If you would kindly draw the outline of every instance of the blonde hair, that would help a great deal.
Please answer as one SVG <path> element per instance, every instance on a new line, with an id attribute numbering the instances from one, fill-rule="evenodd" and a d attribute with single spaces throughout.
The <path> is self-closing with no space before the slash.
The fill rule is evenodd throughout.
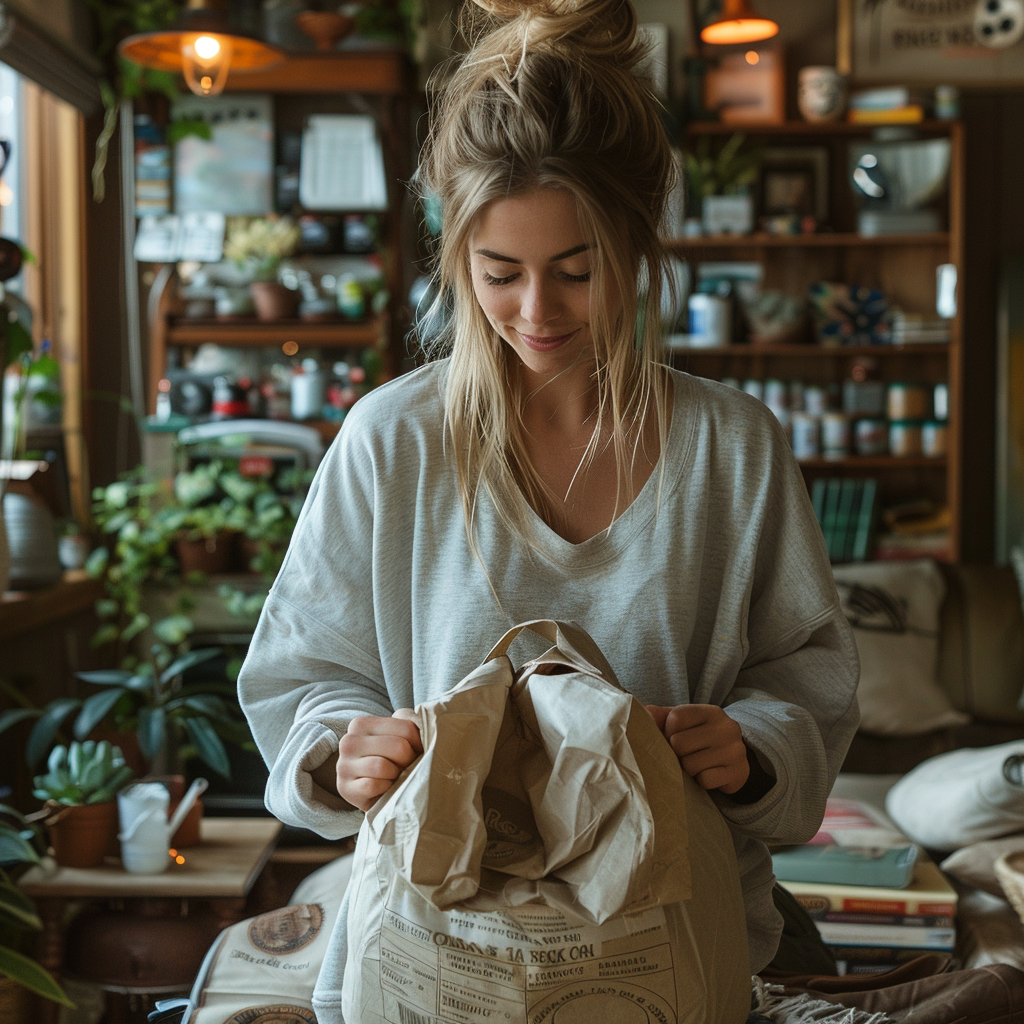
<path id="1" fill-rule="evenodd" d="M 646 52 L 636 39 L 636 15 L 628 0 L 476 0 L 463 24 L 472 44 L 467 53 L 441 69 L 431 84 L 431 122 L 415 181 L 425 201 L 441 209 L 441 232 L 433 266 L 437 300 L 428 320 L 435 322 L 444 302 L 453 306 L 442 331 L 423 343 L 428 356 L 451 356 L 445 380 L 446 437 L 455 458 L 471 547 L 476 551 L 473 523 L 480 484 L 487 489 L 502 520 L 529 544 L 529 534 L 520 495 L 549 523 L 555 514 L 553 496 L 527 457 L 522 420 L 523 396 L 512 352 L 489 323 L 475 298 L 469 264 L 470 239 L 482 207 L 491 201 L 549 188 L 565 190 L 573 197 L 582 231 L 593 248 L 590 299 L 598 411 L 594 431 L 579 467 L 583 469 L 610 443 L 617 468 L 616 517 L 622 509 L 624 487 L 641 446 L 645 419 L 654 414 L 661 451 L 667 436 L 667 374 L 662 363 L 660 307 L 664 255 L 657 232 L 675 172 L 669 143 L 650 84 L 637 69 Z M 609 285 L 621 298 L 621 310 L 611 316 L 600 299 Z"/>

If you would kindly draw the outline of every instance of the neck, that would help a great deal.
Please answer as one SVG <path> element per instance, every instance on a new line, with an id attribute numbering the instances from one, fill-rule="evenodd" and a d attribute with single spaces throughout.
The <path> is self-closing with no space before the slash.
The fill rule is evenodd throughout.
<path id="1" fill-rule="evenodd" d="M 589 438 L 596 426 L 597 390 L 593 377 L 594 365 L 591 358 L 581 358 L 578 362 L 552 377 L 545 377 L 531 372 L 520 363 L 518 369 L 522 389 L 523 403 L 522 413 L 524 424 L 531 433 L 563 435 L 567 443 L 573 443 L 573 439 L 583 435 Z"/>

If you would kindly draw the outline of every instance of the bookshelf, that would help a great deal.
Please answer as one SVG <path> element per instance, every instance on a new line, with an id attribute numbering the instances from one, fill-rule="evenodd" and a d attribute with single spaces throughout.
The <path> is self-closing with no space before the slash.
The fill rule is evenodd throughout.
<path id="1" fill-rule="evenodd" d="M 671 350 L 672 365 L 691 373 L 715 379 L 798 381 L 835 390 L 860 366 L 882 383 L 918 383 L 928 390 L 945 383 L 948 395 L 946 450 L 944 455 L 813 457 L 800 462 L 810 492 L 818 479 L 841 478 L 877 480 L 879 508 L 923 500 L 948 507 L 950 527 L 946 541 L 933 554 L 947 561 L 959 560 L 963 527 L 962 465 L 964 240 L 964 135 L 961 123 L 953 121 L 926 121 L 910 127 L 910 137 L 950 139 L 949 188 L 942 203 L 943 229 L 927 233 L 863 236 L 856 232 L 856 202 L 847 181 L 848 148 L 852 142 L 872 138 L 877 126 L 793 122 L 777 125 L 690 124 L 687 137 L 688 145 L 703 135 L 726 137 L 740 131 L 755 145 L 770 147 L 820 147 L 828 151 L 829 220 L 819 233 L 775 236 L 763 234 L 666 238 L 666 250 L 692 267 L 704 262 L 757 262 L 763 267 L 762 288 L 803 296 L 816 281 L 840 282 L 878 289 L 898 307 L 909 312 L 934 315 L 937 267 L 950 263 L 957 268 L 957 313 L 949 323 L 949 342 L 897 345 L 826 346 L 814 343 L 757 344 L 745 343 L 706 348 L 682 347 Z"/>

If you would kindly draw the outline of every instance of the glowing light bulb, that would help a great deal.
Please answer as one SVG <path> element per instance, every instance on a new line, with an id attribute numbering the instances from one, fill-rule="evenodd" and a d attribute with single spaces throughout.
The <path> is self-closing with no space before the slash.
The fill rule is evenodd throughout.
<path id="1" fill-rule="evenodd" d="M 746 62 L 751 66 L 759 64 L 760 57 L 757 51 L 751 50 L 746 52 L 745 57 Z"/>
<path id="2" fill-rule="evenodd" d="M 209 36 L 200 36 L 194 43 L 194 49 L 197 56 L 204 61 L 208 61 L 214 58 L 220 53 L 221 47 L 219 42 L 216 38 Z"/>
<path id="3" fill-rule="evenodd" d="M 186 83 L 192 92 L 198 95 L 206 96 L 219 94 L 225 87 L 232 56 L 232 46 L 227 38 L 210 35 L 202 35 L 195 37 L 186 37 L 182 44 L 182 70 Z"/>

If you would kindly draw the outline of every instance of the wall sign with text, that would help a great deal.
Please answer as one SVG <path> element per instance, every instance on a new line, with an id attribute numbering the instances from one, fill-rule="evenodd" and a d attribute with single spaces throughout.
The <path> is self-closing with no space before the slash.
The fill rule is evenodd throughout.
<path id="1" fill-rule="evenodd" d="M 929 85 L 993 85 L 1024 84 L 1024 0 L 840 0 L 838 49 L 840 70 L 848 72 L 856 84 L 878 82 Z"/>

